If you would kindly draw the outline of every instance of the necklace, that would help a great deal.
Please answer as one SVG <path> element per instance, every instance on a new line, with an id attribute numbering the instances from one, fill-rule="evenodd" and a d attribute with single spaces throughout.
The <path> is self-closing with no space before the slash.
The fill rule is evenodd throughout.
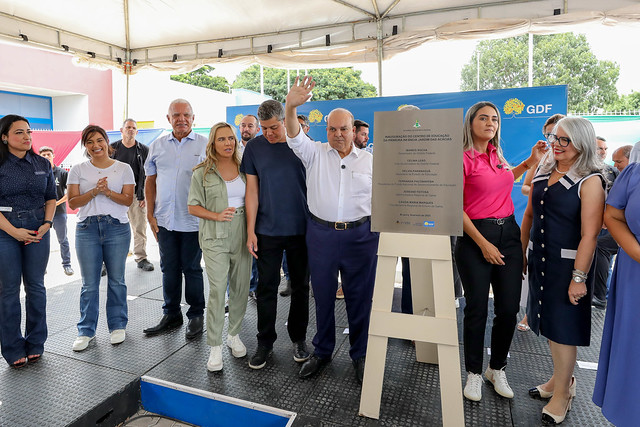
<path id="1" fill-rule="evenodd" d="M 564 174 L 568 173 L 569 170 L 563 172 L 558 169 L 557 164 L 555 167 L 555 171 L 561 175 L 566 175 Z"/>

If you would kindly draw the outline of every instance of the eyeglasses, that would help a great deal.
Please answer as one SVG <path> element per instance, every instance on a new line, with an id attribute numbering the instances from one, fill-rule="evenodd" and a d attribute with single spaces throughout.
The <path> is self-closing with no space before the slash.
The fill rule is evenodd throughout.
<path id="1" fill-rule="evenodd" d="M 549 134 L 547 138 L 547 141 L 551 144 L 557 143 L 562 147 L 566 147 L 572 142 L 570 138 L 564 137 L 558 137 L 557 135 L 553 134 Z"/>
<path id="2" fill-rule="evenodd" d="M 548 141 L 549 136 L 553 134 L 549 133 L 543 133 L 543 135 L 546 141 L 547 139 Z"/>

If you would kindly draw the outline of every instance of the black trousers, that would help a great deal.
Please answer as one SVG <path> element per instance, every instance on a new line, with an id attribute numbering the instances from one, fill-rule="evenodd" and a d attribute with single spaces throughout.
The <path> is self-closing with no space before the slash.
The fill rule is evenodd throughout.
<path id="1" fill-rule="evenodd" d="M 283 236 L 270 236 L 258 234 L 258 258 L 257 262 L 258 272 L 257 302 L 258 320 L 258 344 L 271 349 L 277 338 L 276 321 L 278 290 L 281 278 L 280 270 L 285 249 L 292 289 L 287 327 L 290 339 L 294 342 L 305 340 L 309 317 L 309 275 L 305 235 Z"/>
<path id="2" fill-rule="evenodd" d="M 609 274 L 609 269 L 611 258 L 618 252 L 618 245 L 610 234 L 605 228 L 599 234 L 595 254 L 595 258 L 592 267 L 592 271 L 595 275 L 594 280 L 594 289 L 592 295 L 593 298 L 597 298 L 601 301 L 605 301 L 607 294 L 607 281 Z"/>
<path id="3" fill-rule="evenodd" d="M 455 255 L 457 266 L 462 282 L 466 304 L 464 311 L 464 326 L 463 339 L 466 370 L 476 374 L 482 374 L 485 329 L 488 312 L 489 286 L 492 285 L 494 296 L 494 311 L 495 315 L 491 335 L 491 349 L 490 368 L 500 369 L 507 365 L 507 356 L 514 332 L 518 314 L 521 288 L 521 274 L 523 265 L 522 248 L 520 241 L 520 229 L 512 215 L 502 226 L 487 220 L 472 220 L 478 231 L 502 253 L 505 265 L 490 264 L 485 260 L 479 247 L 466 233 L 458 239 Z"/>

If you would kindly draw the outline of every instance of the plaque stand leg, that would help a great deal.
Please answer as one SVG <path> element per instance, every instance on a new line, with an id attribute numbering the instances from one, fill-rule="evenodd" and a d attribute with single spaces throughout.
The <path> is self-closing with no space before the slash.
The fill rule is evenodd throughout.
<path id="1" fill-rule="evenodd" d="M 370 324 L 364 377 L 360 403 L 360 415 L 375 419 L 379 418 L 380 406 L 388 339 L 392 337 L 415 341 L 417 362 L 439 364 L 442 416 L 444 426 L 464 426 L 464 412 L 463 408 L 458 339 L 452 272 L 450 237 L 394 233 L 381 233 L 378 251 L 378 261 Z M 410 258 L 414 315 L 391 312 L 397 260 L 399 256 Z"/>

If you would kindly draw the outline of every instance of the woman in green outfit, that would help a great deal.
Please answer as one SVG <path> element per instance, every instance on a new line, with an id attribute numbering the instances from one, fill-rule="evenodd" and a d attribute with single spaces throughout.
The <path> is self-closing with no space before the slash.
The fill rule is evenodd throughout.
<path id="1" fill-rule="evenodd" d="M 189 213 L 200 218 L 199 229 L 199 240 L 205 262 L 209 285 L 209 298 L 207 312 L 207 341 L 211 349 L 207 365 L 208 371 L 219 371 L 223 369 L 222 352 L 222 333 L 225 316 L 225 291 L 229 286 L 229 318 L 227 342 L 234 357 L 245 357 L 246 349 L 239 336 L 244 315 L 246 310 L 251 270 L 251 256 L 245 244 L 247 236 L 244 201 L 246 177 L 239 170 L 240 161 L 237 149 L 237 142 L 233 128 L 227 123 L 221 122 L 214 125 L 210 131 L 205 160 L 194 168 L 189 194 L 188 205 Z"/>

